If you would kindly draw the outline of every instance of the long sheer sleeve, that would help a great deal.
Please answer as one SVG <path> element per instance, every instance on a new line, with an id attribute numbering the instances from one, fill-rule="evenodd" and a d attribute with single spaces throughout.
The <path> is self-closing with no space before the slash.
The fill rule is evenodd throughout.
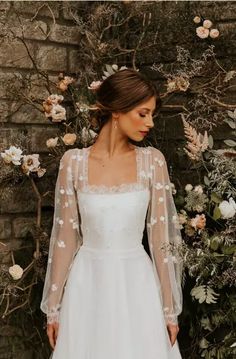
<path id="1" fill-rule="evenodd" d="M 179 227 L 178 217 L 173 197 L 169 175 L 165 158 L 161 151 L 150 146 L 151 152 L 149 164 L 151 191 L 150 201 L 148 210 L 147 221 L 147 230 L 149 247 L 155 276 L 157 284 L 160 289 L 165 319 L 167 323 L 178 324 L 177 316 L 182 312 L 182 272 L 181 245 L 182 241 L 181 234 Z"/>
<path id="2" fill-rule="evenodd" d="M 48 259 L 47 268 L 42 298 L 40 306 L 41 310 L 47 315 L 47 322 L 52 323 L 59 320 L 59 314 L 64 288 L 73 260 L 73 258 L 80 246 L 82 241 L 79 229 L 79 219 L 74 177 L 76 169 L 76 158 L 72 149 L 65 152 L 61 159 L 56 183 L 55 192 L 53 226 L 51 232 Z"/>

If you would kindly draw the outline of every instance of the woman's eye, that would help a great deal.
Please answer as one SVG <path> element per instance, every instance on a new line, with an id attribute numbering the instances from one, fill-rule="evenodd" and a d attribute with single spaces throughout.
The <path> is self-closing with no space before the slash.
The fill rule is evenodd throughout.
<path id="1" fill-rule="evenodd" d="M 145 117 L 147 115 L 140 114 L 141 117 Z"/>

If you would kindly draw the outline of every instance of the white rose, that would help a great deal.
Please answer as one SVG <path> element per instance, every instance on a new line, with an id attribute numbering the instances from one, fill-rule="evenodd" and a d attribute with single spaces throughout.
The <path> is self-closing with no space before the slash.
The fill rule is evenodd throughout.
<path id="1" fill-rule="evenodd" d="M 23 269 L 17 264 L 14 265 L 10 267 L 9 268 L 9 272 L 13 279 L 16 280 L 20 279 L 22 277 L 23 273 Z"/>
<path id="2" fill-rule="evenodd" d="M 186 192 L 190 192 L 193 188 L 194 187 L 190 184 L 188 184 L 185 186 L 185 190 Z"/>
<path id="3" fill-rule="evenodd" d="M 56 147 L 58 141 L 58 137 L 54 137 L 56 138 L 51 138 L 46 141 L 46 144 L 48 148 L 52 148 Z"/>
<path id="4" fill-rule="evenodd" d="M 195 24 L 199 24 L 201 22 L 201 18 L 199 16 L 195 16 L 193 20 Z"/>
<path id="5" fill-rule="evenodd" d="M 90 89 L 94 91 L 95 91 L 99 88 L 102 83 L 101 81 L 94 81 L 89 85 L 88 89 Z"/>
<path id="6" fill-rule="evenodd" d="M 209 20 L 204 20 L 203 23 L 203 27 L 207 29 L 208 29 L 213 25 L 211 21 Z"/>
<path id="7" fill-rule="evenodd" d="M 216 39 L 219 35 L 219 30 L 217 29 L 211 29 L 210 32 L 209 36 L 214 39 L 215 37 Z"/>
<path id="8" fill-rule="evenodd" d="M 220 203 L 219 208 L 222 215 L 222 218 L 226 219 L 234 217 L 234 216 L 236 212 L 236 204 L 232 197 L 228 199 L 230 200 L 229 201 L 225 200 Z"/>
<path id="9" fill-rule="evenodd" d="M 197 36 L 201 38 L 202 39 L 204 39 L 208 37 L 209 33 L 209 29 L 206 28 L 202 26 L 200 26 L 196 28 L 196 30 Z"/>
<path id="10" fill-rule="evenodd" d="M 5 163 L 11 163 L 11 162 L 15 165 L 20 165 L 21 163 L 20 161 L 23 156 L 22 154 L 22 150 L 21 149 L 14 146 L 10 146 L 10 148 L 6 150 L 4 151 L 6 152 L 1 152 L 1 156 L 3 159 Z"/>
<path id="11" fill-rule="evenodd" d="M 58 104 L 57 105 L 53 105 L 52 108 L 51 112 L 48 114 L 46 114 L 46 117 L 52 117 L 52 122 L 59 122 L 63 120 L 66 120 L 66 109 L 62 106 Z"/>
<path id="12" fill-rule="evenodd" d="M 203 193 L 203 189 L 201 185 L 198 185 L 194 187 L 194 191 L 198 193 L 198 194 L 202 194 Z"/>
<path id="13" fill-rule="evenodd" d="M 67 133 L 67 135 L 66 133 L 62 139 L 65 145 L 74 145 L 75 142 L 77 137 L 76 134 L 72 133 Z"/>

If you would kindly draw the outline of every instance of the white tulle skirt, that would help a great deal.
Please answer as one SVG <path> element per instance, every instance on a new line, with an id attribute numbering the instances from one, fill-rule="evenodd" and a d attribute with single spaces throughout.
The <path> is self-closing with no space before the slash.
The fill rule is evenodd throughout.
<path id="1" fill-rule="evenodd" d="M 75 258 L 68 278 L 63 297 L 60 315 L 59 331 L 55 348 L 50 358 L 57 359 L 177 359 L 181 358 L 177 341 L 173 347 L 171 346 L 163 314 L 160 297 L 160 293 L 155 281 L 151 260 L 141 244 L 136 248 L 121 250 L 99 249 L 90 248 L 82 245 Z"/>

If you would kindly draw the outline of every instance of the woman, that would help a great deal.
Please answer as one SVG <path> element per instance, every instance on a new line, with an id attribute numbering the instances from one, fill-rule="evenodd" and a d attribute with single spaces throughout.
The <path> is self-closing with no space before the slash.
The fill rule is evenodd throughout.
<path id="1" fill-rule="evenodd" d="M 140 142 L 154 125 L 152 117 L 154 112 L 160 104 L 159 96 L 153 84 L 142 74 L 131 69 L 126 69 L 117 72 L 104 80 L 97 91 L 97 118 L 101 123 L 101 129 L 95 142 L 91 147 L 80 149 L 76 148 L 66 151 L 61 159 L 55 192 L 55 207 L 53 228 L 51 235 L 47 270 L 41 306 L 41 310 L 47 314 L 47 333 L 53 350 L 52 359 L 174 359 L 181 358 L 176 337 L 179 330 L 177 317 L 182 309 L 181 273 L 182 266 L 177 247 L 182 244 L 166 161 L 162 153 L 154 147 L 141 147 L 134 145 L 132 141 Z M 142 240 L 145 223 L 147 227 L 148 240 L 151 258 L 147 254 L 142 244 Z"/>

